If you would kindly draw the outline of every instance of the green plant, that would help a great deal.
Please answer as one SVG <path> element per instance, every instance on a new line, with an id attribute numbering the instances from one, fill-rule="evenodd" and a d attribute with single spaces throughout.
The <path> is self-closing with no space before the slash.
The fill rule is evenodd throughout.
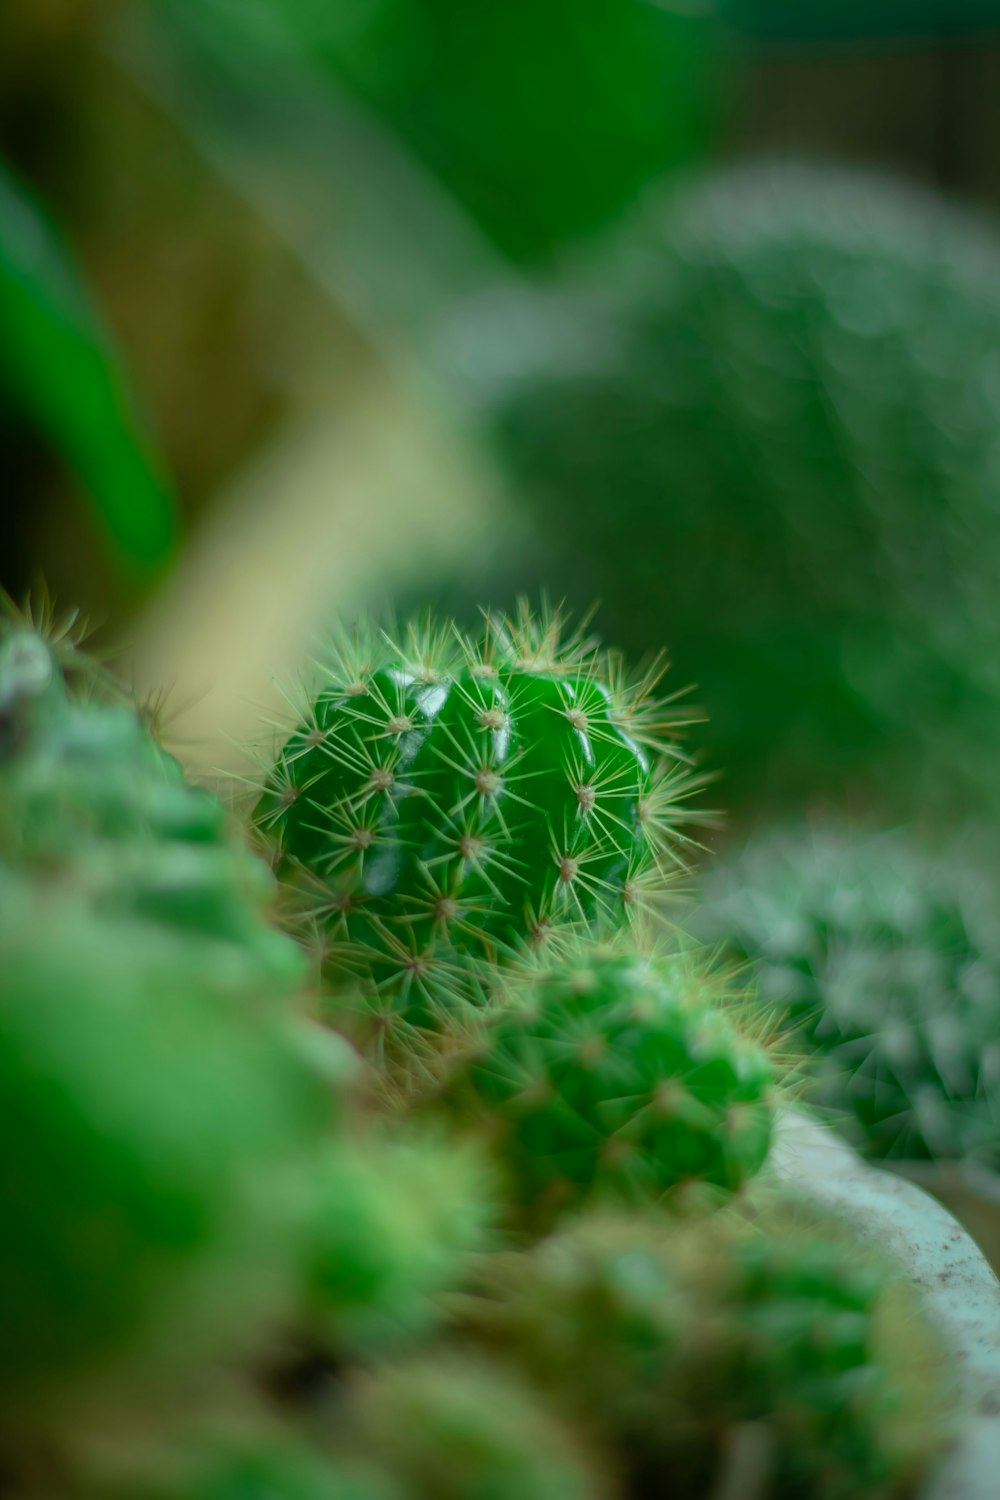
<path id="1" fill-rule="evenodd" d="M 919 1311 L 835 1226 L 809 1224 L 810 1214 L 769 1206 L 754 1221 L 724 1213 L 682 1226 L 647 1211 L 630 1217 L 584 1217 L 560 1235 L 498 1263 L 488 1295 L 472 1316 L 481 1335 L 517 1358 L 574 1419 L 598 1433 L 624 1461 L 633 1494 L 655 1493 L 669 1478 L 672 1495 L 701 1497 L 752 1473 L 757 1496 L 837 1500 L 906 1494 L 941 1440 L 943 1389 L 935 1341 L 921 1323 Z"/>
<path id="2" fill-rule="evenodd" d="M 602 628 L 628 651 L 668 639 L 685 679 L 697 682 L 708 716 L 706 754 L 724 773 L 726 803 L 785 803 L 809 790 L 873 785 L 896 806 L 918 791 L 931 808 L 990 795 L 998 731 L 994 573 L 1000 538 L 995 501 L 995 347 L 1000 321 L 998 240 L 973 220 L 933 197 L 870 173 L 758 163 L 721 172 L 640 215 L 577 280 L 563 283 L 549 322 L 538 305 L 524 321 L 543 332 L 519 358 L 515 339 L 491 324 L 476 349 L 513 346 L 512 376 L 487 395 L 486 419 L 548 546 L 548 583 L 577 601 L 600 594 Z"/>
<path id="3" fill-rule="evenodd" d="M 975 876 L 976 864 L 960 847 L 949 857 L 928 855 L 906 834 L 847 833 L 831 828 L 793 827 L 762 833 L 706 872 L 693 924 L 701 935 L 756 965 L 761 996 L 799 1051 L 812 1055 L 812 1095 L 869 1155 L 890 1159 L 967 1157 L 1000 1166 L 1000 1057 L 996 1018 L 1000 995 L 1000 959 L 991 882 Z"/>
<path id="4" fill-rule="evenodd" d="M 510 1173 L 518 1199 L 532 1218 L 577 1205 L 593 1194 L 653 1201 L 695 1185 L 734 1191 L 761 1167 L 770 1144 L 775 1074 L 765 1048 L 741 1030 L 739 1016 L 745 1005 L 726 974 L 695 952 L 679 948 L 648 958 L 628 943 L 553 942 L 504 985 L 501 1003 L 474 1027 L 446 1086 L 445 1097 L 458 1116 L 483 1130 Z"/>
<path id="5" fill-rule="evenodd" d="M 335 1354 L 370 1354 L 425 1334 L 441 1317 L 441 1298 L 463 1286 L 474 1258 L 486 1249 L 495 1212 L 488 1166 L 473 1149 L 430 1137 L 399 1139 L 371 1134 L 332 1143 L 315 1173 L 306 1314 L 309 1340 Z"/>
<path id="6" fill-rule="evenodd" d="M 321 934 L 327 975 L 337 984 L 358 977 L 385 1018 L 426 1026 L 476 988 L 468 960 L 496 961 L 565 923 L 620 925 L 639 911 L 650 885 L 659 886 L 679 859 L 682 842 L 678 827 L 691 781 L 667 735 L 679 716 L 653 695 L 658 672 L 631 683 L 619 662 L 581 635 L 564 636 L 559 615 L 533 616 L 525 605 L 514 619 L 490 620 L 478 642 L 448 626 L 411 626 L 399 640 L 367 631 L 324 660 L 306 711 L 279 752 L 254 816 L 272 844 L 278 875 L 299 888 Z"/>
<path id="7" fill-rule="evenodd" d="M 136 917 L 184 933 L 190 942 L 225 946 L 232 961 L 260 971 L 279 992 L 300 981 L 306 968 L 293 942 L 275 930 L 266 919 L 275 884 L 264 864 L 232 840 L 223 804 L 210 791 L 187 784 L 181 764 L 157 744 L 140 716 L 109 679 L 64 641 L 60 650 L 29 624 L 0 624 L 0 862 L 61 882 L 107 914 Z"/>
<path id="8" fill-rule="evenodd" d="M 292 1300 L 305 1233 L 302 1170 L 336 1116 L 337 1095 L 265 994 L 243 985 L 234 993 L 227 956 L 191 946 L 185 935 L 99 914 L 83 902 L 0 867 L 0 1078 L 6 1142 L 0 1185 L 0 1447 L 28 1438 L 39 1428 L 66 1427 L 101 1402 L 117 1408 L 137 1391 L 231 1350 L 247 1349 Z"/>
<path id="9" fill-rule="evenodd" d="M 536 1392 L 522 1384 L 515 1375 L 474 1357 L 436 1354 L 398 1363 L 359 1379 L 347 1416 L 364 1452 L 372 1453 L 412 1500 L 587 1500 L 605 1493 L 599 1466 L 547 1412 Z"/>

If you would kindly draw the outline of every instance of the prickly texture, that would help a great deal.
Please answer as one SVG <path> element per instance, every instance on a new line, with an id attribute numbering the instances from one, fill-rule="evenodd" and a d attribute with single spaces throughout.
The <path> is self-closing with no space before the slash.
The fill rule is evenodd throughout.
<path id="1" fill-rule="evenodd" d="M 903 1495 L 942 1437 L 940 1410 L 945 1400 L 936 1344 L 921 1324 L 919 1309 L 849 1244 L 781 1216 L 752 1225 L 723 1213 L 679 1228 L 648 1213 L 618 1219 L 586 1216 L 569 1230 L 497 1265 L 490 1296 L 470 1315 L 481 1336 L 517 1359 L 568 1413 L 612 1446 L 625 1463 L 630 1494 L 658 1493 L 669 1480 L 670 1495 L 686 1500 L 729 1491 L 736 1474 L 752 1475 L 759 1500 L 849 1500 Z"/>
<path id="2" fill-rule="evenodd" d="M 230 841 L 223 805 L 209 791 L 187 785 L 180 763 L 156 744 L 136 711 L 123 701 L 69 693 L 57 654 L 39 632 L 0 626 L 0 864 L 33 872 L 72 891 L 104 913 L 138 918 L 176 932 L 185 942 L 225 946 L 232 964 L 266 973 L 272 985 L 288 987 L 302 976 L 303 964 L 294 944 L 268 924 L 266 907 L 273 897 L 273 880 L 262 861 Z"/>
<path id="3" fill-rule="evenodd" d="M 672 197 L 664 210 L 641 214 L 566 293 L 579 307 L 571 342 L 552 331 L 547 359 L 524 359 L 523 374 L 490 396 L 487 419 L 549 546 L 548 578 L 571 599 L 602 598 L 601 626 L 628 651 L 664 638 L 707 709 L 706 754 L 726 772 L 726 806 L 767 797 L 779 806 L 820 785 L 866 783 L 908 814 L 916 788 L 927 806 L 992 794 L 998 725 L 998 648 L 994 586 L 1000 519 L 996 502 L 997 344 L 1000 333 L 1000 244 L 989 231 L 932 196 L 871 174 L 764 164 L 728 171 Z M 501 606 L 506 592 L 478 581 L 475 593 Z M 482 338 L 486 348 L 511 336 L 492 326 Z"/>
<path id="4" fill-rule="evenodd" d="M 484 1130 L 509 1172 L 519 1200 L 533 1218 L 577 1205 L 595 1194 L 651 1200 L 692 1187 L 734 1191 L 762 1166 L 771 1137 L 773 1072 L 766 1049 L 741 1031 L 738 1018 L 742 1005 L 727 976 L 698 953 L 680 948 L 647 958 L 629 942 L 596 944 L 583 939 L 549 946 L 504 989 L 502 1003 L 476 1027 L 446 1086 L 446 1098 L 455 1112 Z"/>
<path id="5" fill-rule="evenodd" d="M 490 1228 L 496 1215 L 489 1166 L 474 1150 L 435 1137 L 412 1135 L 406 1140 L 376 1136 L 334 1143 L 318 1168 L 313 1185 L 312 1233 L 305 1314 L 310 1341 L 335 1355 L 372 1354 L 423 1335 L 440 1320 L 442 1295 L 462 1289 L 474 1260 L 490 1245 Z"/>
<path id="6" fill-rule="evenodd" d="M 605 1493 L 596 1464 L 549 1414 L 538 1394 L 503 1369 L 470 1357 L 431 1355 L 385 1367 L 359 1383 L 348 1417 L 350 1429 L 358 1434 L 362 1444 L 397 1481 L 409 1500 L 596 1500 Z"/>
<path id="7" fill-rule="evenodd" d="M 619 663 L 579 636 L 563 640 L 557 615 L 535 619 L 525 607 L 514 620 L 491 621 L 477 642 L 449 628 L 412 627 L 398 641 L 367 634 L 324 662 L 304 716 L 283 745 L 255 816 L 273 844 L 278 873 L 302 887 L 323 937 L 328 974 L 356 976 L 383 1000 L 386 1011 L 426 1023 L 451 995 L 462 996 L 468 959 L 494 960 L 564 922 L 621 924 L 676 860 L 680 839 L 675 830 L 686 785 L 664 735 L 671 716 L 651 695 L 657 674 L 629 686 Z"/>
<path id="8" fill-rule="evenodd" d="M 98 916 L 90 907 L 0 870 L 0 1090 L 8 1148 L 0 1182 L 0 1445 L 128 1397 L 221 1352 L 244 1348 L 294 1299 L 305 1231 L 300 1161 L 317 1149 L 331 1118 L 330 1084 L 315 1071 L 267 996 L 243 988 L 234 995 L 228 963 L 138 923 Z"/>
<path id="9" fill-rule="evenodd" d="M 703 936 L 756 963 L 761 996 L 790 1035 L 790 1046 L 811 1056 L 812 1095 L 870 1156 L 895 1159 L 970 1157 L 994 1168 L 1000 1166 L 1000 1042 L 996 1020 L 1000 1003 L 1000 957 L 993 881 L 975 876 L 976 858 L 957 845 L 948 855 L 929 855 L 903 833 L 877 835 L 800 826 L 764 833 L 707 871 L 693 925 Z"/>

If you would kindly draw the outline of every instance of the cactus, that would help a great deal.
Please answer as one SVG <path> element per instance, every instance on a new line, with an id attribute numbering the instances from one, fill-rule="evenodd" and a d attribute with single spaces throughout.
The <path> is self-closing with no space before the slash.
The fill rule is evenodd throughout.
<path id="1" fill-rule="evenodd" d="M 472 1357 L 429 1355 L 388 1366 L 359 1381 L 347 1415 L 350 1430 L 358 1433 L 363 1451 L 370 1452 L 398 1483 L 409 1500 L 595 1500 L 605 1493 L 599 1466 L 546 1411 L 537 1394 L 506 1371 Z"/>
<path id="2" fill-rule="evenodd" d="M 486 1164 L 470 1149 L 431 1138 L 396 1140 L 372 1136 L 333 1144 L 317 1171 L 307 1299 L 308 1331 L 313 1342 L 335 1354 L 368 1354 L 423 1334 L 439 1320 L 441 1295 L 461 1289 L 473 1257 L 488 1247 L 490 1226 L 495 1214 Z"/>
<path id="3" fill-rule="evenodd" d="M 813 1500 L 881 1500 L 909 1492 L 914 1478 L 941 1443 L 946 1396 L 936 1342 L 923 1325 L 918 1307 L 834 1229 L 807 1227 L 797 1215 L 769 1207 L 755 1223 L 724 1213 L 680 1227 L 648 1211 L 628 1217 L 585 1216 L 563 1233 L 497 1265 L 487 1297 L 470 1316 L 480 1336 L 519 1360 L 553 1400 L 612 1447 L 624 1462 L 632 1493 L 658 1493 L 666 1483 L 677 1499 L 728 1492 L 737 1475 L 754 1477 L 752 1492 L 762 1500 L 808 1496 Z"/>
<path id="4" fill-rule="evenodd" d="M 0 862 L 58 880 L 108 914 L 139 917 L 185 934 L 192 945 L 200 939 L 227 947 L 231 959 L 267 975 L 273 987 L 287 989 L 302 978 L 305 967 L 294 943 L 268 925 L 266 908 L 273 895 L 273 880 L 262 862 L 229 840 L 223 806 L 209 791 L 186 784 L 180 764 L 156 744 L 131 706 L 106 694 L 70 693 L 57 653 L 40 633 L 22 625 L 0 631 Z M 94 678 L 83 673 L 84 686 Z"/>
<path id="5" fill-rule="evenodd" d="M 906 834 L 869 835 L 799 827 L 761 834 L 706 874 L 694 926 L 706 939 L 726 944 L 733 955 L 756 962 L 761 994 L 799 1049 L 813 1056 L 813 1097 L 868 1155 L 888 1159 L 972 1158 L 995 1168 L 1000 1166 L 1000 1050 L 996 1019 L 1000 996 L 1000 955 L 990 883 L 977 879 L 967 851 L 958 848 L 950 857 L 925 854 Z"/>
<path id="6" fill-rule="evenodd" d="M 0 1188 L 0 1445 L 73 1419 L 225 1351 L 244 1347 L 292 1301 L 305 1229 L 299 1174 L 333 1117 L 335 1098 L 266 997 L 243 988 L 234 995 L 228 963 L 144 924 L 103 918 L 87 906 L 0 869 L 0 1093 L 4 1099 L 5 1162 Z"/>
<path id="7" fill-rule="evenodd" d="M 511 1175 L 517 1197 L 533 1219 L 603 1194 L 653 1200 L 692 1186 L 735 1191 L 763 1164 L 771 1138 L 773 1071 L 766 1049 L 741 1031 L 737 1014 L 743 1007 L 726 974 L 683 947 L 646 958 L 628 942 L 596 944 L 579 938 L 551 944 L 504 988 L 503 1003 L 477 1027 L 446 1085 L 445 1095 L 454 1112 L 482 1127 Z"/>
<path id="8" fill-rule="evenodd" d="M 639 909 L 650 884 L 660 884 L 678 858 L 682 840 L 676 829 L 690 783 L 666 734 L 675 716 L 652 694 L 659 671 L 630 684 L 619 662 L 579 635 L 565 638 L 558 614 L 534 618 L 525 606 L 514 620 L 489 621 L 478 643 L 449 627 L 411 627 L 399 641 L 366 633 L 324 662 L 308 711 L 282 747 L 255 814 L 270 839 L 280 875 L 299 884 L 322 933 L 329 977 L 358 976 L 378 998 L 383 1015 L 431 1026 L 443 1007 L 476 993 L 468 960 L 494 961 L 564 923 L 617 924 Z"/>
<path id="9" fill-rule="evenodd" d="M 521 372 L 485 393 L 484 417 L 544 540 L 548 582 L 576 603 L 601 596 L 601 627 L 628 651 L 667 639 L 685 679 L 696 682 L 707 713 L 706 755 L 725 770 L 727 805 L 766 798 L 779 805 L 820 786 L 865 784 L 905 811 L 915 790 L 937 806 L 991 794 L 997 740 L 997 638 L 993 592 L 1000 532 L 996 502 L 996 347 L 1000 329 L 1000 243 L 974 220 L 931 196 L 877 175 L 757 163 L 697 183 L 623 229 L 582 276 L 557 288 L 575 310 L 571 344 L 558 324 L 566 309 L 555 303 L 543 359 L 521 352 Z M 518 323 L 504 308 L 504 327 L 487 326 L 477 347 L 486 356 Z M 480 577 L 475 594 L 501 606 L 508 594 L 501 577 L 491 593 Z M 524 588 L 524 548 L 509 567 Z M 545 330 L 545 313 L 533 306 L 528 321 Z"/>

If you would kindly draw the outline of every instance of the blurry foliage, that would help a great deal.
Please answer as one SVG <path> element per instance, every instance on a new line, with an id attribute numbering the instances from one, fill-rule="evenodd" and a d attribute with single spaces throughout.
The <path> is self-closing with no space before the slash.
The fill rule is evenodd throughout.
<path id="1" fill-rule="evenodd" d="M 646 0 L 520 0 L 474 5 L 458 0 L 352 0 L 333 6 L 318 0 L 196 0 L 197 24 L 203 36 L 283 64 L 291 57 L 310 63 L 329 84 L 351 92 L 453 194 L 493 241 L 517 261 L 543 259 L 571 238 L 609 223 L 652 176 L 687 162 L 705 148 L 718 100 L 714 62 L 715 22 L 711 6 L 653 4 Z M 158 0 L 169 15 L 192 10 L 192 0 Z"/>
<path id="2" fill-rule="evenodd" d="M 169 488 L 130 407 L 125 380 L 110 341 L 71 262 L 35 204 L 0 161 L 0 393 L 41 430 L 74 469 L 124 564 L 143 572 L 166 562 L 175 543 L 175 512 Z"/>

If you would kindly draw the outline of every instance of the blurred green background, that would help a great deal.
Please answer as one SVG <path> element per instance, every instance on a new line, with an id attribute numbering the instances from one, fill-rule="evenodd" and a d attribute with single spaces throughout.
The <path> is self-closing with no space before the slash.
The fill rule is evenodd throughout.
<path id="1" fill-rule="evenodd" d="M 668 648 L 673 688 L 690 685 L 709 722 L 691 736 L 736 821 L 764 806 L 826 802 L 934 822 L 989 805 L 1000 732 L 1000 611 L 993 586 L 1000 536 L 1000 240 L 992 225 L 1000 195 L 1000 6 L 985 0 L 574 0 L 6 0 L 0 20 L 0 405 L 4 514 L 0 585 L 15 598 L 39 583 L 94 618 L 99 643 L 119 651 L 140 692 L 168 690 L 174 735 L 196 768 L 232 767 L 317 629 L 337 613 L 446 602 L 462 615 L 526 591 L 597 608 L 596 626 L 634 657 Z"/>

